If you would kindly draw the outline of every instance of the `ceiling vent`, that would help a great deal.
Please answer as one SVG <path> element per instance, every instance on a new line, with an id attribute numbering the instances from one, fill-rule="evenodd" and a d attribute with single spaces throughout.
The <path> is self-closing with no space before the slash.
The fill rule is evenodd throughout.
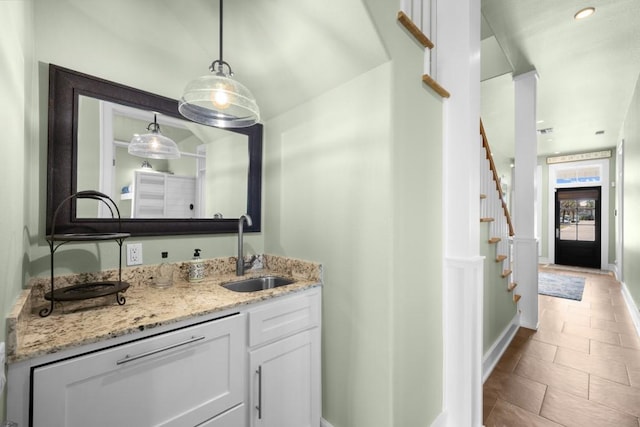
<path id="1" fill-rule="evenodd" d="M 545 135 L 553 133 L 553 128 L 545 128 L 543 129 L 538 129 L 537 132 L 540 135 Z"/>

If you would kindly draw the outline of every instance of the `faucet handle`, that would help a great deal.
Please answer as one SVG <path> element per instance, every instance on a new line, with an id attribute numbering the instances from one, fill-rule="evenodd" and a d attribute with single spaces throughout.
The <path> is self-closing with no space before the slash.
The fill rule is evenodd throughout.
<path id="1" fill-rule="evenodd" d="M 257 256 L 255 255 L 251 255 L 247 261 L 245 256 L 244 262 L 244 266 L 246 269 L 250 269 L 252 268 L 254 263 L 257 259 Z"/>

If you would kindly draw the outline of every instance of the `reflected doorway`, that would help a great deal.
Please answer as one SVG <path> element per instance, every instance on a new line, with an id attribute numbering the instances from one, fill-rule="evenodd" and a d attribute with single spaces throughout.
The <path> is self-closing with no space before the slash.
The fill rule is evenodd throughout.
<path id="1" fill-rule="evenodd" d="M 555 208 L 555 264 L 601 269 L 601 187 L 582 187 L 576 188 L 556 189 Z"/>

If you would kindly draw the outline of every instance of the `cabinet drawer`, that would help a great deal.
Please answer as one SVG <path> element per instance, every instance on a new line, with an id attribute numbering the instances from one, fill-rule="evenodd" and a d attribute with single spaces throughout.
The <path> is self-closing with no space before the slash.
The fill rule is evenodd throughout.
<path id="1" fill-rule="evenodd" d="M 246 316 L 240 314 L 170 332 L 116 347 L 36 368 L 33 372 L 33 427 L 58 427 L 165 426 L 192 426 L 197 425 L 241 403 L 244 398 L 245 366 L 244 359 Z"/>
<path id="2" fill-rule="evenodd" d="M 240 404 L 224 413 L 219 415 L 214 418 L 203 423 L 198 425 L 197 427 L 241 427 L 247 425 L 246 420 L 246 408 L 244 404 Z"/>
<path id="3" fill-rule="evenodd" d="M 282 338 L 303 330 L 318 326 L 320 322 L 320 293 L 316 289 L 309 292 L 287 298 L 281 301 L 275 301 L 263 306 L 249 311 L 249 328 L 250 334 L 249 343 L 251 347 Z"/>

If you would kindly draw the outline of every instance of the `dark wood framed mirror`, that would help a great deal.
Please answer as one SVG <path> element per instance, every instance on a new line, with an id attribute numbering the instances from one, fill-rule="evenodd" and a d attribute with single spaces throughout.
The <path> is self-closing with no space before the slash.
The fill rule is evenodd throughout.
<path id="1" fill-rule="evenodd" d="M 149 113 L 150 118 L 155 114 L 174 119 L 185 120 L 178 112 L 178 101 L 50 64 L 49 69 L 49 94 L 48 137 L 46 233 L 50 233 L 53 213 L 65 198 L 81 190 L 102 190 L 98 188 L 85 188 L 84 172 L 79 173 L 79 166 L 87 162 L 79 161 L 79 152 L 90 152 L 94 149 L 82 149 L 83 139 L 78 136 L 81 99 L 95 100 Z M 231 138 L 242 136 L 247 140 L 239 148 L 243 157 L 243 168 L 234 172 L 235 176 L 240 176 L 238 188 L 229 188 L 228 180 L 218 185 L 220 194 L 240 195 L 240 206 L 220 216 L 214 205 L 213 213 L 202 210 L 201 214 L 189 218 L 181 217 L 143 217 L 127 214 L 128 209 L 120 208 L 122 217 L 119 222 L 106 216 L 78 214 L 80 210 L 75 201 L 62 206 L 56 221 L 56 233 L 86 232 L 99 233 L 115 232 L 119 230 L 138 236 L 231 233 L 236 231 L 238 218 L 245 213 L 251 216 L 253 225 L 244 229 L 249 232 L 260 232 L 261 223 L 262 129 L 261 123 L 245 128 L 220 130 L 216 128 L 206 127 L 200 132 L 231 132 Z M 119 199 L 121 195 L 119 190 L 110 197 Z M 246 194 L 246 208 L 243 213 L 244 201 Z M 200 193 L 207 193 L 207 189 L 200 189 Z M 196 124 L 187 121 L 188 127 Z M 245 147 L 248 158 L 244 158 Z"/>

